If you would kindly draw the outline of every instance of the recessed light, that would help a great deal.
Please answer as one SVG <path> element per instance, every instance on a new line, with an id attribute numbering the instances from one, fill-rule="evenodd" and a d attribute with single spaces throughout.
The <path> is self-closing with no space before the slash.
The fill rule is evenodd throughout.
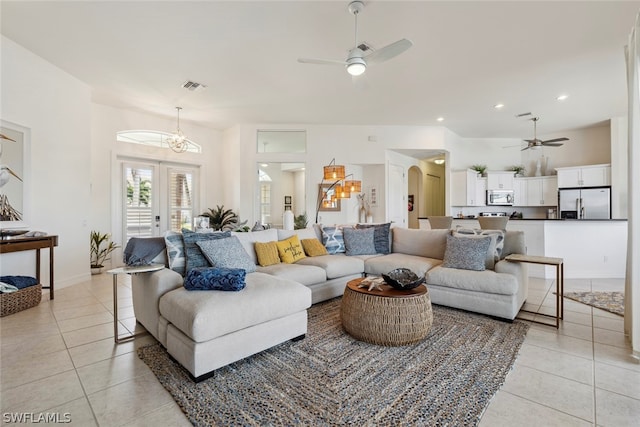
<path id="1" fill-rule="evenodd" d="M 556 99 L 559 101 L 563 101 L 567 99 L 568 97 L 568 95 L 564 94 L 563 95 L 559 95 Z"/>
<path id="2" fill-rule="evenodd" d="M 262 163 L 261 166 L 263 167 L 267 167 L 270 165 L 266 163 Z"/>
<path id="3" fill-rule="evenodd" d="M 439 117 L 436 119 L 439 123 L 440 122 L 444 121 L 444 117 Z"/>
<path id="4" fill-rule="evenodd" d="M 493 108 L 497 109 L 501 109 L 505 106 L 503 105 L 505 104 L 499 103 L 493 106 L 495 107 Z"/>
<path id="5" fill-rule="evenodd" d="M 436 159 L 435 158 L 434 163 L 440 165 L 445 163 L 445 160 L 443 159 Z"/>

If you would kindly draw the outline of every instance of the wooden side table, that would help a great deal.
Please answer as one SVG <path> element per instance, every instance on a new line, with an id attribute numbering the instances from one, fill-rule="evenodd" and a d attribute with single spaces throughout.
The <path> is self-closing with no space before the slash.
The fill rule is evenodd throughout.
<path id="1" fill-rule="evenodd" d="M 119 336 L 118 329 L 118 315 L 117 292 L 117 280 L 118 274 L 133 274 L 146 273 L 161 270 L 165 267 L 163 264 L 149 264 L 151 265 L 137 266 L 127 266 L 116 268 L 106 272 L 113 275 L 113 295 L 114 303 L 113 301 L 114 313 L 114 340 L 116 344 L 129 341 L 136 337 L 148 333 L 145 331 L 123 336 Z"/>
<path id="2" fill-rule="evenodd" d="M 358 278 L 348 282 L 341 302 L 341 314 L 342 324 L 345 331 L 358 340 L 374 344 L 388 346 L 397 346 L 410 344 L 423 340 L 427 335 L 432 325 L 433 315 L 430 298 L 426 286 L 422 285 L 410 290 L 404 291 L 397 290 L 386 284 L 381 286 L 383 290 L 375 290 L 369 291 L 365 288 L 357 288 L 363 278 Z"/>
<path id="3" fill-rule="evenodd" d="M 4 239 L 0 239 L 0 254 L 31 250 L 36 250 L 36 279 L 40 284 L 40 267 L 41 269 L 40 252 L 41 249 L 49 249 L 49 286 L 43 286 L 42 289 L 49 289 L 49 293 L 50 300 L 54 300 L 54 247 L 58 245 L 58 235 L 46 235 L 48 236 L 28 237 L 21 236 Z"/>
<path id="4" fill-rule="evenodd" d="M 547 317 L 555 318 L 555 327 L 559 328 L 560 321 L 563 317 L 564 306 L 563 303 L 564 277 L 564 269 L 563 258 L 518 254 L 512 254 L 505 257 L 505 260 L 512 262 L 521 262 L 535 264 L 550 265 L 556 267 L 556 315 L 554 316 L 522 309 L 521 311 Z M 530 321 L 546 325 L 553 326 L 548 323 L 527 319 L 523 319 Z"/>

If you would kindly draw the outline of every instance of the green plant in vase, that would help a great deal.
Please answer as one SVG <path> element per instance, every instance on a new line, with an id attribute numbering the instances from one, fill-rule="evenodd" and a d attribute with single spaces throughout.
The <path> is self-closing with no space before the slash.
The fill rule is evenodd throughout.
<path id="1" fill-rule="evenodd" d="M 483 176 L 486 174 L 487 166 L 485 165 L 480 164 L 476 164 L 471 166 L 471 169 L 476 171 L 479 174 Z"/>
<path id="2" fill-rule="evenodd" d="M 104 266 L 104 262 L 111 260 L 111 253 L 120 247 L 111 240 L 111 235 L 108 233 L 101 233 L 95 230 L 90 232 L 90 266 L 92 270 L 92 274 L 98 274 Z"/>

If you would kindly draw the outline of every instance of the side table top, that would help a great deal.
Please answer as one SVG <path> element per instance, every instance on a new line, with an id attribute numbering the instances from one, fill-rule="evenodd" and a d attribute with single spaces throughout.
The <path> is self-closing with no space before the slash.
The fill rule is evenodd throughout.
<path id="1" fill-rule="evenodd" d="M 166 266 L 163 264 L 149 264 L 151 265 L 135 266 L 126 266 L 113 269 L 107 271 L 107 273 L 112 274 L 131 274 L 147 272 L 151 272 L 161 270 Z"/>
<path id="2" fill-rule="evenodd" d="M 542 256 L 531 255 L 519 254 L 512 254 L 505 257 L 505 260 L 515 262 L 521 262 L 537 264 L 554 265 L 560 265 L 564 263 L 563 258 L 550 257 Z"/>
<path id="3" fill-rule="evenodd" d="M 347 283 L 347 287 L 352 291 L 364 294 L 383 297 L 400 298 L 407 298 L 419 296 L 426 294 L 428 291 L 426 286 L 422 284 L 415 288 L 408 290 L 398 290 L 385 283 L 381 285 L 382 291 L 380 290 L 374 289 L 370 291 L 366 288 L 359 288 L 358 286 L 365 278 L 352 279 Z"/>

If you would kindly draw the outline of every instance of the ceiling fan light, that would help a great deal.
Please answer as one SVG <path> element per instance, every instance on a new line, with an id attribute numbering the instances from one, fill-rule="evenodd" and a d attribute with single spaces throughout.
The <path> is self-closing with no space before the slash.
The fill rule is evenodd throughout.
<path id="1" fill-rule="evenodd" d="M 347 65 L 347 70 L 350 75 L 354 76 L 358 76 L 362 74 L 366 71 L 366 65 L 363 60 L 363 62 L 354 62 Z"/>

